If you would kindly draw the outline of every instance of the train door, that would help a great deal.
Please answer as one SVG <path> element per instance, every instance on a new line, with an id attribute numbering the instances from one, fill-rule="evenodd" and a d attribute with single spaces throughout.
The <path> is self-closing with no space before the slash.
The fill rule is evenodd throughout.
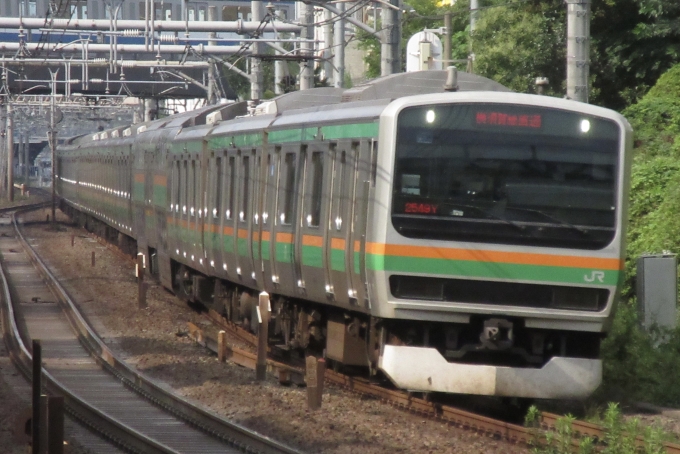
<path id="1" fill-rule="evenodd" d="M 365 258 L 366 250 L 366 232 L 368 209 L 368 203 L 375 149 L 377 144 L 372 140 L 363 140 L 351 144 L 351 159 L 353 168 L 350 177 L 352 186 L 349 191 L 351 199 L 349 214 L 350 227 L 347 233 L 348 241 L 347 248 L 352 251 L 348 256 L 349 285 L 348 294 L 351 303 L 365 309 L 370 309 L 368 298 Z"/>
<path id="2" fill-rule="evenodd" d="M 298 232 L 297 223 L 300 211 L 298 204 L 301 185 L 303 178 L 304 149 L 294 145 L 288 145 L 280 148 L 279 157 L 279 180 L 274 224 L 272 228 L 272 248 L 274 255 L 272 263 L 273 267 L 272 280 L 278 287 L 279 292 L 290 295 L 294 295 L 304 293 L 304 284 L 301 280 L 300 272 L 298 267 L 299 257 L 296 251 L 296 243 L 295 239 Z"/>
<path id="3" fill-rule="evenodd" d="M 304 286 L 307 297 L 314 300 L 324 300 L 330 292 L 330 287 L 325 252 L 328 236 L 328 201 L 331 164 L 333 162 L 329 158 L 329 145 L 326 143 L 310 144 L 308 150 L 304 157 L 305 162 L 304 167 L 306 169 L 301 203 L 302 209 L 302 217 L 299 232 L 296 239 L 299 250 L 300 278 Z"/>
<path id="4" fill-rule="evenodd" d="M 221 240 L 222 262 L 222 271 L 235 280 L 237 271 L 237 263 L 236 232 L 238 189 L 237 173 L 238 167 L 238 154 L 236 149 L 230 149 L 225 155 L 225 185 L 226 187 L 223 211 L 220 215 L 223 217 L 222 222 Z"/>
<path id="5" fill-rule="evenodd" d="M 262 181 L 261 185 L 263 192 L 261 196 L 262 200 L 260 234 L 259 232 L 260 243 L 261 267 L 263 278 L 263 283 L 262 288 L 271 293 L 273 292 L 273 278 L 276 274 L 275 255 L 275 243 L 273 240 L 275 234 L 276 208 L 277 190 L 279 183 L 280 146 L 263 153 L 265 161 L 262 170 Z"/>
<path id="6" fill-rule="evenodd" d="M 266 231 L 266 226 L 268 215 L 264 215 L 265 211 L 267 192 L 266 182 L 269 163 L 271 159 L 269 155 L 266 151 L 266 145 L 263 145 L 259 150 L 253 150 L 252 156 L 254 160 L 251 171 L 253 194 L 252 192 L 251 229 L 251 249 L 252 265 L 253 271 L 252 276 L 254 281 L 253 285 L 260 289 L 264 289 L 267 281 L 263 273 L 264 269 L 264 265 L 263 261 L 269 259 L 269 236 Z"/>
<path id="7" fill-rule="evenodd" d="M 242 150 L 240 154 L 238 174 L 239 176 L 238 180 L 239 192 L 237 203 L 238 211 L 236 225 L 237 251 L 237 273 L 245 284 L 252 286 L 255 284 L 257 276 L 253 264 L 253 223 L 254 175 L 256 175 L 257 159 L 254 150 Z"/>
<path id="8" fill-rule="evenodd" d="M 349 305 L 348 289 L 353 288 L 349 275 L 353 261 L 353 250 L 349 237 L 351 213 L 351 190 L 354 185 L 355 176 L 351 141 L 341 141 L 336 145 L 333 154 L 333 173 L 331 207 L 330 211 L 329 246 L 327 250 L 327 256 L 330 285 L 330 291 L 333 295 L 336 302 L 342 305 Z"/>
<path id="9" fill-rule="evenodd" d="M 218 264 L 222 264 L 222 258 L 220 238 L 222 214 L 224 177 L 223 151 L 216 151 L 210 158 L 208 169 L 207 202 L 205 215 L 204 244 L 206 252 L 206 257 L 207 265 L 214 271 Z"/>

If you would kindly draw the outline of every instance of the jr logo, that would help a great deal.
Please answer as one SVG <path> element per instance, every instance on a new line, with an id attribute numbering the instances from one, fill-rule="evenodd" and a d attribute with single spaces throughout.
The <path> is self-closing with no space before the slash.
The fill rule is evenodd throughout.
<path id="1" fill-rule="evenodd" d="M 605 282 L 604 281 L 605 273 L 602 271 L 592 271 L 591 275 L 589 277 L 586 273 L 586 275 L 584 275 L 584 280 L 587 282 L 595 282 L 596 280 L 601 283 Z"/>

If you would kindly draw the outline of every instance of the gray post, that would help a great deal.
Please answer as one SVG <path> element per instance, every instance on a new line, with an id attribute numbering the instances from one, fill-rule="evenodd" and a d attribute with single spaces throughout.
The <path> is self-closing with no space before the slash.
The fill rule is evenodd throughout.
<path id="1" fill-rule="evenodd" d="M 24 139 L 25 140 L 24 145 L 24 149 L 25 179 L 26 185 L 28 188 L 30 176 L 30 169 L 31 165 L 30 160 L 30 133 L 26 132 Z"/>
<path id="2" fill-rule="evenodd" d="M 401 55 L 400 51 L 401 33 L 401 0 L 390 0 L 383 3 L 389 3 L 390 6 L 383 5 L 382 10 L 382 25 L 381 66 L 381 76 L 385 76 L 401 72 Z"/>
<path id="3" fill-rule="evenodd" d="M 302 27 L 301 36 L 303 40 L 310 40 L 314 38 L 313 17 L 313 6 L 305 3 L 300 3 L 300 18 Z M 310 59 L 303 59 L 300 64 L 300 90 L 306 90 L 314 87 L 313 74 L 313 61 Z M 300 45 L 301 54 L 305 57 L 311 57 L 313 50 L 312 42 L 304 41 Z"/>
<path id="4" fill-rule="evenodd" d="M 451 47 L 452 25 L 451 11 L 447 11 L 444 15 L 444 26 L 445 30 L 444 39 L 444 48 L 443 50 L 444 54 L 442 57 L 443 62 L 442 67 L 446 68 L 450 63 L 452 56 Z"/>
<path id="5" fill-rule="evenodd" d="M 324 76 L 329 83 L 333 78 L 333 69 L 331 60 L 334 50 L 333 46 L 334 38 L 333 31 L 332 12 L 324 8 L 324 24 L 323 29 L 324 39 L 323 64 Z"/>
<path id="6" fill-rule="evenodd" d="M 51 153 L 51 183 L 52 187 L 51 192 L 51 219 L 54 224 L 56 217 L 56 171 L 56 134 L 57 136 L 56 127 L 56 83 L 57 71 L 50 71 L 51 79 L 51 87 L 50 110 L 50 119 L 49 142 Z"/>
<path id="7" fill-rule="evenodd" d="M 268 327 L 270 318 L 269 305 L 270 307 L 269 295 L 265 292 L 261 292 L 259 295 L 257 311 L 259 320 L 257 357 L 256 362 L 256 380 L 261 381 L 266 378 L 268 339 Z"/>
<path id="8" fill-rule="evenodd" d="M 283 77 L 287 74 L 284 67 L 287 63 L 283 61 L 279 60 L 275 60 L 274 66 L 275 74 L 275 94 L 279 95 L 284 93 L 284 90 L 282 86 L 283 81 Z M 282 15 L 281 10 L 277 10 L 275 14 L 279 17 Z M 282 55 L 281 51 L 275 50 L 276 55 Z M 278 31 L 275 35 L 275 38 L 279 38 Z"/>
<path id="9" fill-rule="evenodd" d="M 590 16 L 590 0 L 566 0 L 567 6 L 567 98 L 588 103 L 589 88 L 588 90 L 589 68 Z"/>
<path id="10" fill-rule="evenodd" d="M 255 101 L 256 103 L 263 98 L 263 78 L 261 64 L 261 60 L 258 58 L 251 58 L 251 100 Z M 263 1 L 255 0 L 251 2 L 252 16 L 253 22 L 259 23 L 264 17 L 264 12 L 262 2 Z M 252 50 L 253 54 L 258 55 L 262 53 L 262 43 L 254 42 L 252 46 Z"/>
<path id="11" fill-rule="evenodd" d="M 335 77 L 333 78 L 335 87 L 342 88 L 344 84 L 345 62 L 345 20 L 339 18 L 343 16 L 340 15 L 335 23 L 334 28 L 333 40 L 334 46 L 334 65 L 336 69 Z M 345 3 L 336 3 L 337 7 L 341 14 L 345 11 Z"/>
<path id="12" fill-rule="evenodd" d="M 14 171 L 13 173 L 14 165 L 14 147 L 13 124 L 13 116 L 11 104 L 8 98 L 7 107 L 7 121 L 6 126 L 7 148 L 8 152 L 7 159 L 7 181 L 8 201 L 12 202 L 14 199 Z"/>
<path id="13" fill-rule="evenodd" d="M 208 69 L 208 93 L 207 91 L 208 104 L 214 104 L 217 102 L 215 92 L 215 67 L 213 63 L 212 59 L 210 59 L 210 65 Z M 216 21 L 216 6 L 208 6 L 208 21 Z M 216 36 L 216 32 L 209 32 L 209 38 L 208 45 L 217 45 L 217 42 L 213 40 Z"/>

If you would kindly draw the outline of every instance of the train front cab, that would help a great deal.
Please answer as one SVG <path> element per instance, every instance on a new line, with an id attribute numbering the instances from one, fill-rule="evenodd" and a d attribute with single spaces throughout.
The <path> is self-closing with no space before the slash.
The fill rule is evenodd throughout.
<path id="1" fill-rule="evenodd" d="M 385 321 L 378 367 L 400 388 L 416 391 L 538 398 L 585 398 L 601 383 L 602 367 L 598 346 L 612 319 L 622 273 L 631 128 L 616 112 L 563 100 L 519 94 L 459 93 L 397 100 L 381 116 L 379 173 L 392 176 L 378 181 L 369 233 L 371 248 L 367 261 L 372 272 L 374 314 Z"/>

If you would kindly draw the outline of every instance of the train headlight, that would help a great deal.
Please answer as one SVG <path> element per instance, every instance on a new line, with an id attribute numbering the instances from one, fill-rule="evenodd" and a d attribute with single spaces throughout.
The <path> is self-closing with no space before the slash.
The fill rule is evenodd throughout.
<path id="1" fill-rule="evenodd" d="M 582 119 L 580 123 L 580 131 L 583 133 L 587 133 L 589 132 L 591 127 L 591 123 L 590 120 L 586 119 Z"/>
<path id="2" fill-rule="evenodd" d="M 426 122 L 430 124 L 434 122 L 436 117 L 434 110 L 428 110 L 426 113 Z"/>

